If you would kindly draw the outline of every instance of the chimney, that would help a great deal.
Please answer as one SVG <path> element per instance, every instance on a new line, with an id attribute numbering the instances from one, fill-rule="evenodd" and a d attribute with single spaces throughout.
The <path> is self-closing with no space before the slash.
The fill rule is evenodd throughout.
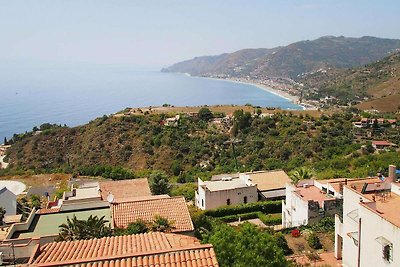
<path id="1" fill-rule="evenodd" d="M 391 183 L 396 181 L 396 166 L 394 165 L 389 165 L 389 174 L 387 180 L 388 183 Z"/>

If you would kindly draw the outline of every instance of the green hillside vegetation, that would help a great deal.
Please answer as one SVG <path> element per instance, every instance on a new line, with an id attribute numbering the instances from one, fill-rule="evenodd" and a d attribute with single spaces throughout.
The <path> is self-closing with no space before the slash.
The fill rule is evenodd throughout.
<path id="1" fill-rule="evenodd" d="M 368 141 L 355 142 L 352 121 L 360 119 L 347 112 L 334 114 L 330 116 L 324 115 L 318 118 L 294 114 L 284 111 L 275 114 L 273 118 L 260 118 L 238 109 L 234 114 L 236 119 L 230 132 L 222 130 L 210 122 L 190 117 L 182 116 L 178 127 L 163 126 L 161 122 L 166 118 L 166 114 L 100 117 L 85 125 L 73 128 L 57 126 L 38 134 L 30 133 L 15 136 L 10 142 L 14 145 L 7 151 L 7 157 L 10 162 L 9 168 L 0 172 L 4 174 L 27 172 L 37 173 L 48 172 L 58 172 L 79 173 L 89 175 L 99 175 L 115 179 L 120 179 L 141 176 L 148 176 L 152 170 L 162 170 L 180 182 L 192 182 L 198 177 L 209 179 L 212 174 L 236 171 L 231 145 L 225 142 L 234 138 L 241 141 L 235 145 L 239 171 L 282 169 L 288 171 L 304 166 L 312 169 L 318 178 L 347 177 L 360 177 L 375 173 L 379 170 L 385 170 L 389 164 L 400 164 L 399 152 L 375 154 L 360 149 L 362 144 L 368 144 Z M 396 129 L 389 128 L 374 132 L 376 138 L 384 138 L 399 144 L 400 140 Z"/>
<path id="2" fill-rule="evenodd" d="M 289 78 L 297 80 L 304 74 L 316 71 L 320 69 L 335 68 L 349 68 L 364 65 L 382 58 L 400 47 L 400 40 L 376 38 L 367 36 L 359 38 L 349 38 L 341 36 L 337 37 L 331 36 L 326 36 L 310 41 L 301 41 L 286 46 L 278 47 L 271 49 L 246 49 L 237 51 L 233 53 L 228 53 L 216 56 L 211 56 L 197 57 L 193 59 L 178 63 L 162 70 L 168 72 L 180 72 L 198 76 L 244 77 L 249 76 L 253 78 L 272 77 L 276 77 Z"/>
<path id="3" fill-rule="evenodd" d="M 400 52 L 397 52 L 376 62 L 358 68 L 348 69 L 331 69 L 325 72 L 319 72 L 305 76 L 301 81 L 305 86 L 306 90 L 310 88 L 316 88 L 316 93 L 310 96 L 311 98 L 318 99 L 327 95 L 335 97 L 339 99 L 339 103 L 345 104 L 352 100 L 357 101 L 362 101 L 366 97 L 375 101 L 383 98 L 390 109 L 385 111 L 396 111 L 400 106 L 399 102 L 391 104 L 391 99 L 395 100 L 400 95 Z M 382 110 L 379 105 L 375 107 L 367 102 L 361 105 L 364 109 L 378 109 Z"/>

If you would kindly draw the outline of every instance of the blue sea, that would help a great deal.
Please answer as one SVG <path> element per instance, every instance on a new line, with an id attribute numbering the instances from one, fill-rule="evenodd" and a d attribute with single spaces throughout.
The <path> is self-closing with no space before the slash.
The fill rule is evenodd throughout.
<path id="1" fill-rule="evenodd" d="M 35 66 L 1 65 L 0 73 L 0 144 L 5 137 L 9 138 L 15 133 L 21 133 L 47 122 L 73 126 L 84 124 L 97 117 L 114 113 L 128 107 L 158 106 L 166 103 L 177 106 L 189 106 L 227 104 L 243 105 L 248 103 L 265 107 L 279 107 L 283 109 L 303 109 L 301 107 L 292 103 L 286 99 L 251 85 L 243 84 L 220 80 L 192 77 L 183 74 L 161 73 L 158 69 L 142 70 L 125 66 L 55 66 L 47 65 L 39 67 Z"/>

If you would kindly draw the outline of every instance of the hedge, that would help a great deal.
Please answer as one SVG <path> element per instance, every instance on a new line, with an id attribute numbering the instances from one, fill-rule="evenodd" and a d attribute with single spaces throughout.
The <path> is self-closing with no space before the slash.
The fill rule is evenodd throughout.
<path id="1" fill-rule="evenodd" d="M 205 215 L 213 217 L 224 217 L 230 215 L 235 215 L 256 212 L 261 212 L 265 214 L 272 213 L 281 213 L 282 206 L 282 201 L 262 201 L 264 202 L 259 202 L 244 204 L 233 206 L 226 206 L 219 208 L 211 210 L 206 210 Z"/>
<path id="2" fill-rule="evenodd" d="M 250 213 L 238 214 L 225 216 L 223 217 L 219 217 L 220 220 L 227 223 L 230 222 L 238 221 L 240 216 L 241 220 L 245 220 L 259 218 L 259 213 L 261 212 L 252 212 Z"/>
<path id="3" fill-rule="evenodd" d="M 282 215 L 281 213 L 277 213 L 275 214 L 267 214 L 269 215 L 261 214 L 259 217 L 260 220 L 266 225 L 273 225 L 282 224 Z"/>

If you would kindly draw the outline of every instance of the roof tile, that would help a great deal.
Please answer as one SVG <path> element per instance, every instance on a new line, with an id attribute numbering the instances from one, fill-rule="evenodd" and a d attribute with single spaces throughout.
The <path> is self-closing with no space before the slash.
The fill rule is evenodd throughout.
<path id="1" fill-rule="evenodd" d="M 112 204 L 112 214 L 115 227 L 126 228 L 131 223 L 139 219 L 148 222 L 150 222 L 154 220 L 155 215 L 159 215 L 166 218 L 174 223 L 172 232 L 178 232 L 193 231 L 194 229 L 185 199 L 182 197 L 171 197 L 167 198 L 164 197 L 160 198 L 153 198 L 144 200 L 127 202 L 115 203 Z"/>
<path id="2" fill-rule="evenodd" d="M 143 267 L 152 266 L 218 266 L 215 253 L 211 245 L 201 245 L 199 241 L 194 237 L 169 233 L 152 232 L 152 233 L 124 236 L 106 237 L 99 239 L 72 241 L 55 242 L 44 245 L 40 250 L 39 254 L 33 262 L 32 266 L 119 266 L 139 266 Z"/>

